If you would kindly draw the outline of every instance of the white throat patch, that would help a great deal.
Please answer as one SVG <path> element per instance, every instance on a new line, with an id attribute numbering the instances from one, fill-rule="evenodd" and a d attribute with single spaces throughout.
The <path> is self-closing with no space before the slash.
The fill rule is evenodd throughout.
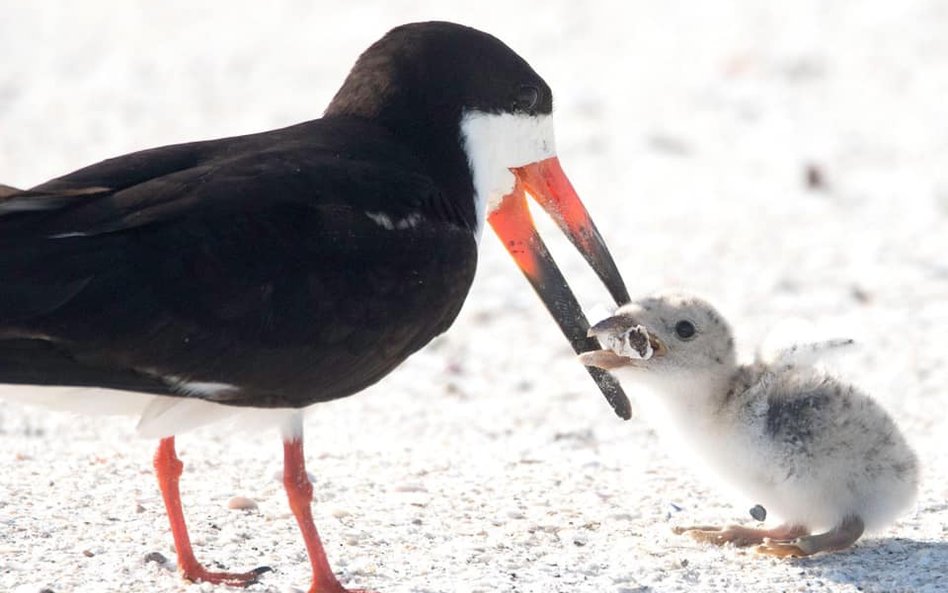
<path id="1" fill-rule="evenodd" d="M 462 145 L 466 153 L 473 178 L 477 219 L 477 237 L 479 241 L 487 216 L 499 206 L 500 200 L 514 188 L 515 178 L 510 169 L 556 156 L 555 148 L 553 120 L 551 115 L 493 114 L 475 111 L 468 111 L 463 114 L 460 126 Z"/>

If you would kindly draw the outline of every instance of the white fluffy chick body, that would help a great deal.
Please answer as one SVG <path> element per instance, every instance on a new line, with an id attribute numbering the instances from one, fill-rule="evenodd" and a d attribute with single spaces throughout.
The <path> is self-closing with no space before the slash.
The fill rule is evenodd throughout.
<path id="1" fill-rule="evenodd" d="M 644 384 L 649 390 L 639 402 L 661 436 L 684 450 L 692 461 L 784 520 L 783 526 L 768 531 L 737 527 L 682 529 L 704 541 L 745 545 L 767 542 L 759 551 L 779 556 L 797 556 L 847 547 L 866 530 L 882 529 L 911 504 L 917 490 L 918 468 L 916 457 L 890 416 L 872 398 L 809 364 L 814 351 L 847 343 L 842 341 L 788 349 L 769 361 L 739 366 L 730 327 L 710 304 L 690 295 L 663 295 L 630 302 L 590 331 L 606 344 L 634 328 L 646 328 L 652 355 L 642 359 L 605 350 L 580 355 L 585 364 L 612 370 L 623 382 Z M 816 536 L 808 535 L 815 530 L 828 530 Z"/>

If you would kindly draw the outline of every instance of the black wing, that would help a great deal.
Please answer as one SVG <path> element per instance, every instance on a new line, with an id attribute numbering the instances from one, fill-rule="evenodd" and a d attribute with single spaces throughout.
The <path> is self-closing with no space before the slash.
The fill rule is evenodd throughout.
<path id="1" fill-rule="evenodd" d="M 374 382 L 448 326 L 457 314 L 472 280 L 477 257 L 473 237 L 419 166 L 384 134 L 366 124 L 321 120 L 265 134 L 162 148 L 113 159 L 0 201 L 0 382 L 88 385 L 171 393 L 180 382 L 225 383 L 238 387 L 213 396 L 223 403 L 269 406 L 297 406 L 350 394 Z"/>

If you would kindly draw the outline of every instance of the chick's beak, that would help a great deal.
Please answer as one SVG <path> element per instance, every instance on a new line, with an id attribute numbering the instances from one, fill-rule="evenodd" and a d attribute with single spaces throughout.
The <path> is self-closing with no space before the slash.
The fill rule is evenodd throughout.
<path id="1" fill-rule="evenodd" d="M 525 192 L 529 192 L 565 233 L 602 281 L 618 304 L 629 301 L 628 293 L 611 255 L 596 227 L 555 157 L 549 158 L 512 169 L 516 180 L 515 187 L 489 216 L 488 221 L 542 300 L 577 353 L 599 348 L 595 339 L 587 336 L 589 325 L 578 302 L 536 230 L 526 202 Z M 631 407 L 628 399 L 618 382 L 601 368 L 587 367 L 590 373 L 617 415 L 625 419 L 631 418 Z"/>
<path id="2" fill-rule="evenodd" d="M 587 366 L 606 370 L 610 370 L 622 367 L 646 367 L 649 360 L 666 355 L 668 351 L 666 345 L 647 327 L 627 315 L 615 315 L 599 322 L 588 330 L 588 335 L 605 344 L 614 344 L 620 336 L 639 326 L 643 326 L 652 351 L 650 357 L 646 359 L 623 356 L 609 349 L 594 350 L 581 353 L 578 357 L 581 363 Z"/>
<path id="3" fill-rule="evenodd" d="M 579 361 L 584 365 L 590 368 L 596 368 L 608 371 L 614 369 L 627 366 L 633 366 L 634 360 L 627 357 L 620 356 L 611 350 L 594 350 L 578 354 Z"/>

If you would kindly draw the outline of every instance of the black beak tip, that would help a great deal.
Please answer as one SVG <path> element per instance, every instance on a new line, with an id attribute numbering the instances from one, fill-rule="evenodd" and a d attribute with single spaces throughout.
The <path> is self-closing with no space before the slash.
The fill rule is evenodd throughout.
<path id="1" fill-rule="evenodd" d="M 602 369 L 594 367 L 587 367 L 588 371 L 595 381 L 618 417 L 624 420 L 631 420 L 632 412 L 631 403 L 618 381 L 610 374 L 606 371 Z"/>

